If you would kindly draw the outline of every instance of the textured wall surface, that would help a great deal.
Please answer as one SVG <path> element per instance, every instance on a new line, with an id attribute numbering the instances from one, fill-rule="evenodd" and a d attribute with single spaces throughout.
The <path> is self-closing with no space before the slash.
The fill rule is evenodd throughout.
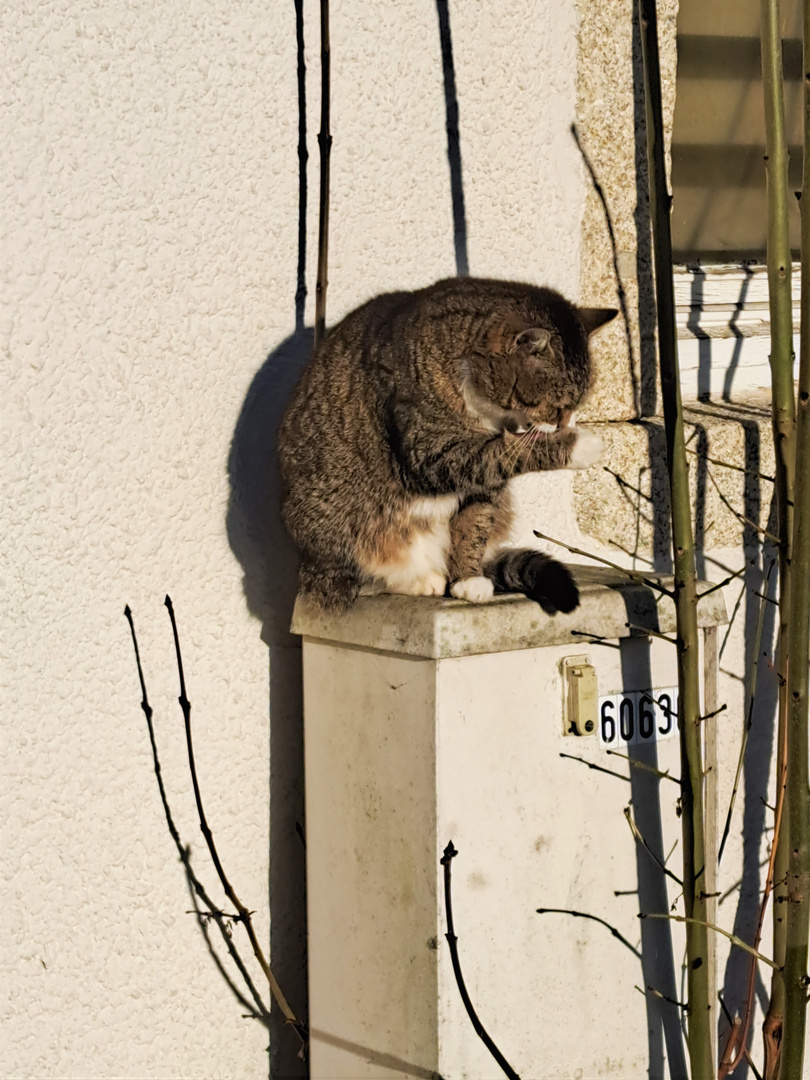
<path id="1" fill-rule="evenodd" d="M 603 191 L 614 230 L 618 268 L 627 296 L 629 330 L 620 317 L 595 340 L 594 355 L 597 365 L 597 379 L 584 416 L 607 420 L 622 420 L 656 412 L 655 312 L 648 205 L 646 127 L 640 28 L 636 6 L 628 0 L 603 0 L 598 4 L 580 4 L 577 120 L 582 143 Z M 583 216 L 582 289 L 595 303 L 617 306 L 616 279 L 605 210 L 595 190 L 589 184 Z M 657 4 L 662 93 L 666 138 L 670 139 L 675 100 L 676 56 L 675 40 L 678 0 L 662 0 Z"/>
<path id="2" fill-rule="evenodd" d="M 299 199 L 295 10 L 293 3 L 142 2 L 101 5 L 95 0 L 20 0 L 4 10 L 3 217 L 3 346 L 10 385 L 3 397 L 3 838 L 3 1034 L 0 1073 L 5 1077 L 267 1077 L 267 1033 L 233 997 L 207 954 L 158 800 L 124 607 L 134 610 L 169 797 L 183 838 L 213 894 L 221 898 L 203 851 L 187 777 L 170 628 L 162 602 L 168 590 L 178 611 L 201 778 L 211 824 L 229 874 L 267 941 L 270 922 L 296 933 L 296 904 L 280 886 L 297 840 L 296 656 L 285 635 L 291 564 L 269 507 L 271 427 L 308 337 L 295 318 Z M 335 0 L 332 13 L 334 150 L 329 319 L 383 288 L 418 286 L 456 271 L 438 16 L 430 0 L 377 5 Z M 573 0 L 451 6 L 470 271 L 545 281 L 577 296 L 582 170 L 567 130 L 575 111 L 576 26 Z M 307 281 L 312 282 L 317 198 L 317 3 L 304 4 L 310 145 Z M 293 1008 L 303 1008 L 300 971 L 289 975 Z M 268 822 L 270 769 L 276 795 Z"/>

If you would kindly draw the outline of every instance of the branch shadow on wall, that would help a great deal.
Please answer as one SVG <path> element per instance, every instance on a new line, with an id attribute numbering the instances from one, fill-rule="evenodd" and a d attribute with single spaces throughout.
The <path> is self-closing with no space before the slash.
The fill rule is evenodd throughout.
<path id="1" fill-rule="evenodd" d="M 447 151 L 450 174 L 454 242 L 457 276 L 461 277 L 469 275 L 469 264 L 467 246 L 467 228 L 462 173 L 459 122 L 459 114 L 448 0 L 436 0 L 442 62 L 447 141 Z"/>
<path id="2" fill-rule="evenodd" d="M 770 662 L 775 650 L 776 607 L 759 596 L 765 589 L 768 565 L 777 558 L 774 544 L 762 543 L 755 527 L 743 524 L 741 549 L 745 562 L 737 603 L 729 605 L 731 622 L 739 615 L 743 622 L 744 676 L 728 670 L 729 661 L 722 662 L 726 636 L 721 628 L 720 668 L 745 684 L 746 706 L 752 668 L 758 658 L 759 676 L 751 713 L 751 729 L 744 761 L 740 800 L 732 818 L 731 834 L 742 837 L 741 879 L 720 898 L 720 906 L 736 904 L 732 931 L 743 940 L 752 942 L 758 917 L 763 881 L 761 845 L 768 828 L 767 795 L 774 753 L 778 683 Z M 761 474 L 761 429 L 750 409 L 720 403 L 710 406 L 688 407 L 690 466 L 695 474 L 695 553 L 699 578 L 720 581 L 733 569 L 718 564 L 711 554 L 711 521 L 707 521 L 707 492 L 713 488 L 711 452 L 706 416 L 738 423 L 743 433 L 742 515 L 750 522 L 759 522 L 764 500 L 770 497 Z M 654 471 L 646 516 L 653 526 L 653 567 L 658 573 L 671 573 L 668 494 L 665 469 L 662 476 Z M 719 990 L 732 1015 L 743 1010 L 750 966 L 749 956 L 738 949 L 731 949 L 724 971 L 718 973 Z M 657 851 L 660 832 L 660 811 L 657 791 L 645 772 L 634 778 L 633 801 L 642 833 L 653 840 Z M 650 1076 L 656 1076 L 662 1064 L 662 1034 L 667 1037 L 667 1007 L 652 997 L 648 1002 Z M 643 909 L 654 911 L 666 900 L 660 870 L 639 862 L 639 899 Z M 666 460 L 664 429 L 659 422 L 644 422 L 648 434 L 651 462 Z M 720 763 L 726 775 L 736 767 L 735 744 Z M 719 1015 L 718 1044 L 723 1047 L 730 1031 L 727 1019 Z M 766 1009 L 768 992 L 760 978 L 755 986 L 759 1008 Z M 653 957 L 667 955 L 667 941 L 649 942 Z M 767 527 L 770 534 L 776 530 L 775 505 L 771 497 Z M 776 594 L 776 573 L 771 575 L 767 596 L 773 601 Z M 729 806 L 718 807 L 718 828 L 722 829 Z M 749 1066 L 744 1060 L 737 1069 L 742 1077 L 748 1076 Z M 658 974 L 672 988 L 669 970 L 661 969 Z M 763 629 L 760 637 L 757 629 L 763 604 Z M 724 926 L 731 921 L 722 908 L 721 921 Z M 642 938 L 642 953 L 646 963 L 647 944 Z M 630 479 L 616 478 L 629 489 Z M 640 487 L 637 513 L 642 513 Z"/>
<path id="3" fill-rule="evenodd" d="M 756 662 L 759 675 L 750 718 L 751 726 L 743 767 L 742 808 L 732 819 L 732 832 L 742 836 L 742 868 L 739 882 L 719 903 L 737 896 L 732 932 L 744 941 L 753 942 L 761 900 L 763 881 L 761 858 L 762 837 L 767 835 L 768 791 L 775 749 L 778 700 L 778 679 L 767 663 L 774 654 L 777 628 L 776 605 L 757 596 L 765 590 L 769 564 L 777 560 L 777 550 L 771 542 L 761 543 L 757 531 L 750 525 L 744 525 L 742 544 L 746 563 L 741 595 L 744 624 L 744 670 L 746 674 L 746 712 L 749 707 L 748 697 L 751 674 Z M 744 432 L 744 466 L 743 513 L 750 522 L 759 522 L 762 508 L 763 494 L 760 428 L 754 420 L 732 406 L 725 406 L 726 411 L 739 420 Z M 744 1005 L 751 960 L 740 949 L 731 949 L 720 986 L 724 1001 L 731 1014 L 740 1013 Z M 757 971 L 756 999 L 763 1014 L 767 1007 L 769 993 Z M 766 529 L 772 534 L 777 528 L 775 498 L 771 495 Z M 724 1046 L 729 1031 L 728 1021 L 722 1015 L 719 1024 L 719 1046 Z M 777 574 L 772 572 L 766 593 L 772 602 L 776 597 Z M 748 1062 L 743 1060 L 734 1074 L 743 1080 L 750 1074 Z M 756 1024 L 752 1024 L 749 1035 L 749 1049 L 753 1042 Z M 758 632 L 760 609 L 763 605 L 762 634 Z M 727 807 L 720 807 L 721 825 L 725 818 Z"/>

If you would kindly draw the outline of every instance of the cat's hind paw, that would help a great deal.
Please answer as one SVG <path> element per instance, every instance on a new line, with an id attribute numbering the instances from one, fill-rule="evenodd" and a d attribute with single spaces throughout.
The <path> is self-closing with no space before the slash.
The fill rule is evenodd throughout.
<path id="1" fill-rule="evenodd" d="M 491 580 L 481 575 L 455 581 L 450 587 L 450 592 L 453 597 L 465 600 L 472 603 L 482 603 L 491 599 L 494 594 L 494 586 Z"/>
<path id="2" fill-rule="evenodd" d="M 576 428 L 576 440 L 573 446 L 568 463 L 566 467 L 570 469 L 583 469 L 593 466 L 601 460 L 604 450 L 604 445 L 600 436 L 594 432 L 583 428 Z"/>

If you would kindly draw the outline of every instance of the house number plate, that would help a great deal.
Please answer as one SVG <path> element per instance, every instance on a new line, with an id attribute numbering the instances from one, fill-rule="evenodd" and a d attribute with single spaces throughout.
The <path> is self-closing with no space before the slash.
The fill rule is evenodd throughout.
<path id="1" fill-rule="evenodd" d="M 606 750 L 646 743 L 657 742 L 676 737 L 678 733 L 678 686 L 648 691 L 623 692 L 598 698 L 598 727 L 599 745 Z"/>

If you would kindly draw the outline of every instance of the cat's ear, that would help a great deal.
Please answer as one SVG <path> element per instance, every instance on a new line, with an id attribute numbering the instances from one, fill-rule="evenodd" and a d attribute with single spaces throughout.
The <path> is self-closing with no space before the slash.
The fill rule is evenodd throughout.
<path id="1" fill-rule="evenodd" d="M 531 327 L 518 334 L 515 340 L 517 345 L 526 347 L 529 352 L 539 355 L 548 349 L 550 341 L 550 333 L 545 329 L 537 327 Z"/>
<path id="2" fill-rule="evenodd" d="M 618 310 L 613 308 L 601 308 L 579 307 L 578 311 L 587 335 L 591 335 L 618 315 Z"/>

